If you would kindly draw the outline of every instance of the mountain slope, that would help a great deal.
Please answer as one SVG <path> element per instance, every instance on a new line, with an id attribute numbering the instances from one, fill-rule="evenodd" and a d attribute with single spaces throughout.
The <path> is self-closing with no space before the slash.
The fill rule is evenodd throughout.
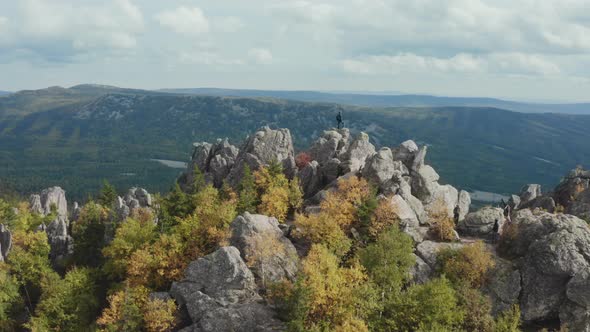
<path id="1" fill-rule="evenodd" d="M 590 103 L 562 104 L 524 103 L 491 98 L 442 97 L 427 95 L 387 95 L 340 93 L 327 93 L 311 91 L 276 91 L 252 90 L 201 88 L 193 89 L 164 89 L 160 91 L 172 93 L 202 95 L 247 97 L 266 97 L 313 102 L 323 102 L 347 104 L 351 105 L 373 107 L 443 107 L 452 106 L 475 107 L 491 107 L 527 113 L 552 113 L 575 114 L 590 114 Z"/>
<path id="2" fill-rule="evenodd" d="M 263 125 L 290 128 L 298 149 L 305 149 L 322 131 L 335 125 L 334 117 L 338 110 L 344 110 L 346 125 L 354 131 L 367 131 L 377 146 L 394 146 L 407 139 L 430 145 L 429 158 L 444 180 L 461 188 L 505 193 L 518 191 L 522 183 L 535 182 L 552 186 L 560 180 L 554 174 L 563 174 L 577 164 L 590 164 L 590 116 L 516 113 L 492 108 L 391 108 L 383 109 L 266 99 L 214 97 L 161 94 L 104 94 L 87 102 L 77 103 L 0 120 L 0 178 L 19 191 L 24 192 L 59 183 L 75 197 L 82 197 L 99 187 L 103 177 L 122 187 L 141 184 L 154 191 L 165 190 L 180 170 L 167 167 L 150 159 L 188 161 L 192 142 L 227 137 L 234 142 L 240 142 L 249 133 Z"/>

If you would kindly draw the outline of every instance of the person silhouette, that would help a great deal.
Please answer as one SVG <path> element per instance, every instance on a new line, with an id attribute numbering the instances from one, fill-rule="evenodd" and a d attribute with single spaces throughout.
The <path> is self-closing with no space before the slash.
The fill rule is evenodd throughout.
<path id="1" fill-rule="evenodd" d="M 337 128 L 340 129 L 341 129 L 341 125 L 343 128 L 343 124 L 342 111 L 339 111 L 336 117 L 337 123 Z"/>

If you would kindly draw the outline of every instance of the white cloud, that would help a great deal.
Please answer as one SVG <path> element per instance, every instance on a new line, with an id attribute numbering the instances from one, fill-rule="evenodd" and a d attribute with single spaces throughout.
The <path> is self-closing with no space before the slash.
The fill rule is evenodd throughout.
<path id="1" fill-rule="evenodd" d="M 244 28 L 245 26 L 243 21 L 237 17 L 233 16 L 229 16 L 227 17 L 222 17 L 214 19 L 213 22 L 214 29 L 217 30 L 230 33 L 237 32 Z"/>
<path id="2" fill-rule="evenodd" d="M 261 48 L 253 48 L 248 51 L 248 55 L 257 63 L 260 64 L 269 64 L 273 62 L 273 56 L 271 52 L 269 50 Z"/>
<path id="3" fill-rule="evenodd" d="M 234 59 L 226 59 L 216 53 L 207 51 L 195 51 L 191 52 L 181 52 L 179 56 L 179 62 L 186 64 L 213 65 L 228 66 L 235 66 L 244 64 L 244 60 Z"/>
<path id="4" fill-rule="evenodd" d="M 298 22 L 307 23 L 322 23 L 331 19 L 335 12 L 335 7 L 330 4 L 306 1 L 290 1 L 277 4 L 273 4 L 269 6 L 270 12 L 273 14 L 277 14 L 291 19 Z"/>
<path id="5" fill-rule="evenodd" d="M 170 29 L 179 34 L 196 35 L 209 32 L 210 26 L 209 21 L 201 9 L 197 7 L 188 7 L 182 6 L 175 9 L 161 12 L 156 15 L 156 18 L 161 25 Z"/>
<path id="6" fill-rule="evenodd" d="M 391 56 L 386 55 L 370 56 L 342 60 L 340 64 L 343 70 L 350 73 L 366 75 L 386 75 L 417 72 L 424 73 L 481 73 L 542 76 L 547 75 L 555 75 L 561 72 L 559 66 L 540 56 L 517 53 L 496 53 L 485 55 L 476 55 L 463 53 L 447 58 L 442 58 L 418 55 L 410 53 L 403 53 Z"/>
<path id="7" fill-rule="evenodd" d="M 19 3 L 21 17 L 18 28 L 14 32 L 13 42 L 25 44 L 19 47 L 26 49 L 42 58 L 49 56 L 56 59 L 69 57 L 92 50 L 101 50 L 101 52 L 107 52 L 111 50 L 122 50 L 135 48 L 137 44 L 137 35 L 144 30 L 143 16 L 139 8 L 130 0 L 114 0 L 98 3 L 81 3 L 73 6 L 66 0 L 24 0 Z"/>

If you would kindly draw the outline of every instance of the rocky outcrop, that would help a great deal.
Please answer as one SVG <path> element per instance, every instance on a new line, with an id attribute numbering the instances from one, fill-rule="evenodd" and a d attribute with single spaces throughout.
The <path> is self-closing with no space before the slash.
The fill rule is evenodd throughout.
<path id="1" fill-rule="evenodd" d="M 334 129 L 325 131 L 321 137 L 317 139 L 309 150 L 309 154 L 312 159 L 317 161 L 321 165 L 325 164 L 329 160 L 333 158 L 338 158 L 346 152 L 350 144 L 350 131 L 345 127 L 344 129 Z"/>
<path id="2" fill-rule="evenodd" d="M 527 202 L 523 203 L 522 202 L 519 206 L 520 209 L 536 209 L 538 208 L 546 211 L 552 213 L 556 210 L 556 206 L 555 202 L 552 197 L 543 195 L 544 196 L 539 196 Z"/>
<path id="3" fill-rule="evenodd" d="M 542 195 L 541 189 L 541 185 L 537 184 L 528 184 L 521 189 L 520 198 L 521 202 L 521 206 L 529 202 Z"/>
<path id="4" fill-rule="evenodd" d="M 58 217 L 46 226 L 45 231 L 47 234 L 47 238 L 50 245 L 50 260 L 55 263 L 64 259 L 69 255 L 73 254 L 73 248 L 74 242 L 71 236 L 68 235 L 68 229 L 66 221 L 62 217 Z"/>
<path id="5" fill-rule="evenodd" d="M 252 270 L 262 288 L 269 282 L 279 282 L 283 280 L 294 280 L 296 276 L 299 259 L 295 248 L 289 239 L 284 236 L 283 232 L 279 227 L 278 221 L 274 218 L 261 215 L 253 215 L 247 212 L 242 215 L 237 217 L 231 224 L 231 236 L 230 243 L 239 250 L 243 259 Z"/>
<path id="6" fill-rule="evenodd" d="M 180 306 L 188 315 L 192 324 L 186 331 L 212 332 L 217 331 L 281 331 L 285 329 L 282 323 L 274 318 L 274 312 L 262 303 L 260 296 L 256 292 L 257 288 L 254 276 L 240 256 L 240 252 L 234 247 L 222 247 L 215 252 L 189 264 L 181 281 L 173 283 L 170 292 Z"/>
<path id="7" fill-rule="evenodd" d="M 128 193 L 124 197 L 125 204 L 132 210 L 132 209 L 141 207 L 144 208 L 152 206 L 152 198 L 148 191 L 142 188 L 133 187 L 129 189 Z"/>
<path id="8" fill-rule="evenodd" d="M 390 199 L 390 203 L 393 208 L 393 210 L 399 219 L 400 221 L 400 226 L 404 227 L 413 228 L 419 227 L 419 221 L 417 215 L 407 202 L 399 195 L 395 195 Z"/>
<path id="9" fill-rule="evenodd" d="M 404 177 L 408 177 L 410 174 L 406 166 L 400 161 L 394 161 L 392 152 L 390 148 L 382 148 L 374 155 L 368 159 L 362 171 L 363 177 L 373 184 L 377 185 L 381 192 L 387 193 L 396 193 L 400 187 L 400 183 L 402 182 Z"/>
<path id="10" fill-rule="evenodd" d="M 0 262 L 1 262 L 5 261 L 11 249 L 12 245 L 12 235 L 11 233 L 5 225 L 1 224 L 0 225 Z"/>
<path id="11" fill-rule="evenodd" d="M 412 254 L 416 262 L 414 266 L 410 269 L 409 273 L 413 282 L 419 284 L 423 284 L 430 280 L 433 273 L 432 269 L 423 259 L 416 255 Z"/>
<path id="12" fill-rule="evenodd" d="M 184 180 L 182 184 L 186 186 L 194 181 L 194 170 L 197 166 L 207 180 L 217 187 L 221 187 L 225 178 L 228 176 L 235 163 L 239 153 L 239 149 L 229 143 L 228 138 L 224 139 L 218 139 L 216 143 L 212 144 L 204 142 L 192 144 L 194 148 L 192 157 L 184 176 Z"/>
<path id="13" fill-rule="evenodd" d="M 528 321 L 549 320 L 558 318 L 572 330 L 577 331 L 584 331 L 590 329 L 590 293 L 587 286 L 590 282 L 587 271 L 590 267 L 590 230 L 584 221 L 574 216 L 562 214 L 553 214 L 525 209 L 516 212 L 513 217 L 513 222 L 517 230 L 512 241 L 502 243 L 501 251 L 516 259 L 522 280 L 521 284 L 522 288 L 519 297 L 523 320 Z"/>
<path id="14" fill-rule="evenodd" d="M 248 138 L 239 151 L 235 165 L 230 172 L 228 176 L 229 184 L 235 187 L 241 180 L 244 166 L 248 165 L 252 171 L 269 164 L 274 161 L 282 164 L 284 173 L 288 178 L 292 178 L 296 175 L 297 169 L 294 157 L 294 149 L 290 132 L 288 129 L 279 129 L 273 130 L 268 127 L 264 127 Z"/>
<path id="15" fill-rule="evenodd" d="M 437 265 L 437 258 L 438 254 L 441 250 L 448 249 L 460 249 L 465 245 L 461 243 L 445 243 L 429 241 L 425 241 L 417 245 L 415 254 L 422 259 L 432 270 L 435 270 Z"/>
<path id="16" fill-rule="evenodd" d="M 68 218 L 68 209 L 66 197 L 65 192 L 62 188 L 56 186 L 45 189 L 38 195 L 31 195 L 30 200 L 30 208 L 32 212 L 45 216 L 50 214 L 53 206 L 55 207 L 57 215 L 67 222 Z"/>
<path id="17" fill-rule="evenodd" d="M 496 220 L 503 223 L 504 217 L 502 208 L 489 207 L 485 207 L 477 211 L 470 213 L 458 224 L 457 229 L 461 235 L 472 236 L 486 236 L 492 233 L 493 226 Z"/>
<path id="18" fill-rule="evenodd" d="M 553 197 L 556 203 L 567 208 L 577 197 L 581 193 L 590 188 L 590 171 L 583 169 L 580 165 L 567 174 L 556 187 L 553 193 Z"/>
<path id="19" fill-rule="evenodd" d="M 482 291 L 490 297 L 492 304 L 492 314 L 495 316 L 509 309 L 514 304 L 518 304 L 519 296 L 521 289 L 521 276 L 520 272 L 512 262 L 501 258 L 496 258 L 494 267 L 489 270 L 487 274 L 487 279 Z"/>
<path id="20" fill-rule="evenodd" d="M 565 210 L 566 213 L 574 215 L 587 221 L 590 221 L 590 189 L 587 189 L 576 195 L 574 199 L 568 205 Z"/>
<path id="21" fill-rule="evenodd" d="M 302 190 L 304 194 L 304 198 L 309 198 L 316 194 L 318 191 L 322 189 L 322 180 L 318 162 L 314 160 L 304 167 L 298 174 L 299 179 Z"/>
<path id="22" fill-rule="evenodd" d="M 375 147 L 369 141 L 369 136 L 365 133 L 361 132 L 352 142 L 345 153 L 341 156 L 342 164 L 340 165 L 341 171 L 343 174 L 351 172 L 357 172 L 361 170 L 365 164 L 365 162 L 367 159 L 375 154 Z"/>
<path id="23" fill-rule="evenodd" d="M 153 204 L 151 195 L 146 189 L 142 188 L 133 187 L 128 190 L 127 194 L 123 197 L 117 197 L 112 207 L 114 213 L 114 217 L 118 222 L 125 220 L 132 213 L 134 209 L 144 208 L 151 209 Z"/>

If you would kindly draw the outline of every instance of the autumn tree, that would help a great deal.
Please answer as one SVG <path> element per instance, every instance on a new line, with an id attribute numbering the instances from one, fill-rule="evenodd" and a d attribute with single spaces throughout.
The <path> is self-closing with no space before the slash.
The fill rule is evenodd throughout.
<path id="1" fill-rule="evenodd" d="M 43 285 L 43 292 L 39 303 L 35 310 L 35 314 L 26 326 L 33 331 L 70 331 L 75 332 L 88 330 L 90 326 L 93 322 L 99 305 L 96 290 L 95 279 L 91 276 L 95 273 L 90 269 L 86 268 L 74 268 L 67 273 L 62 280 L 57 276 L 51 278 L 45 279 Z"/>
<path id="2" fill-rule="evenodd" d="M 15 318 L 17 312 L 22 309 L 23 303 L 22 298 L 19 292 L 19 285 L 16 278 L 10 274 L 8 265 L 6 263 L 0 262 L 0 331 L 10 331 L 17 330 L 16 326 L 17 322 Z"/>
<path id="3" fill-rule="evenodd" d="M 163 332 L 172 331 L 177 323 L 177 319 L 175 315 L 176 309 L 176 305 L 172 299 L 166 300 L 149 298 L 149 290 L 144 287 L 130 287 L 127 285 L 122 289 L 109 296 L 108 300 L 109 304 L 97 321 L 100 331 L 110 332 L 121 331 L 140 331 L 144 330 L 148 332 Z"/>
<path id="4" fill-rule="evenodd" d="M 490 251 L 486 249 L 485 245 L 482 241 L 478 241 L 473 244 L 457 249 L 446 249 L 441 251 L 437 257 L 440 267 L 440 272 L 446 276 L 450 280 L 455 283 L 466 283 L 469 287 L 478 288 L 483 285 L 487 271 L 494 266 L 494 261 Z"/>
<path id="5" fill-rule="evenodd" d="M 424 284 L 414 285 L 407 290 L 403 295 L 399 297 L 396 309 L 392 311 L 392 317 L 387 322 L 390 330 L 403 331 L 455 331 L 460 329 L 464 317 L 464 313 L 460 308 L 456 292 L 446 278 L 442 277 L 431 280 Z"/>
<path id="6" fill-rule="evenodd" d="M 102 250 L 103 255 L 106 259 L 103 269 L 112 279 L 121 279 L 125 278 L 130 259 L 134 252 L 146 245 L 151 244 L 155 237 L 155 225 L 150 221 L 141 221 L 134 219 L 128 218 L 117 228 L 115 236 L 112 242 Z"/>
<path id="7" fill-rule="evenodd" d="M 336 190 L 328 193 L 326 197 L 320 204 L 320 213 L 307 215 L 297 215 L 295 220 L 298 230 L 297 236 L 302 237 L 314 243 L 320 243 L 324 245 L 338 256 L 341 257 L 351 248 L 352 240 L 348 237 L 352 227 L 355 223 L 359 224 L 359 208 L 371 194 L 371 190 L 369 185 L 364 179 L 360 179 L 356 177 L 351 178 L 339 181 L 338 186 Z"/>
<path id="8" fill-rule="evenodd" d="M 340 266 L 340 259 L 324 246 L 319 244 L 314 244 L 311 248 L 309 254 L 302 263 L 300 279 L 296 283 L 292 293 L 294 297 L 293 306 L 291 310 L 292 316 L 290 324 L 292 329 L 305 331 L 326 330 L 336 330 L 344 326 L 355 326 L 361 330 L 367 330 L 364 320 L 372 309 L 371 300 L 375 298 L 372 288 L 366 287 L 367 276 L 361 267 L 357 265 L 348 268 Z"/>

